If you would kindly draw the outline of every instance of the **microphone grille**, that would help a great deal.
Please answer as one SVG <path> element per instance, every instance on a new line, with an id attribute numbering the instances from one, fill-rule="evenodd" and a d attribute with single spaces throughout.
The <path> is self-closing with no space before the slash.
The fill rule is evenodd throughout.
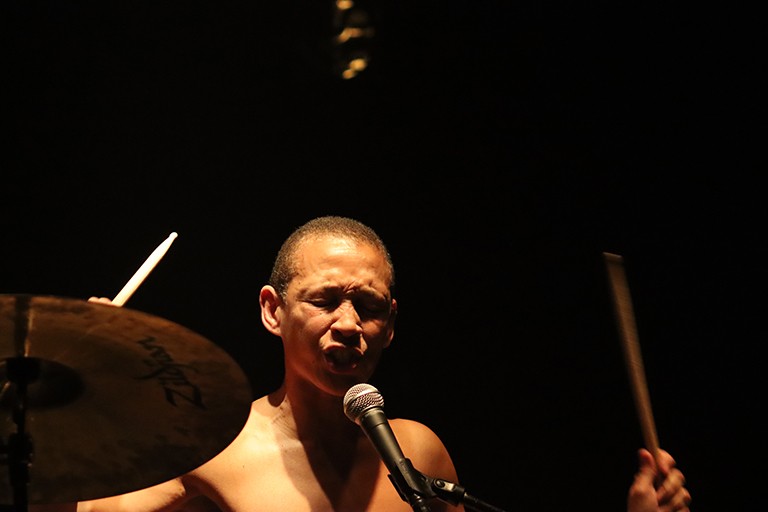
<path id="1" fill-rule="evenodd" d="M 371 407 L 383 407 L 384 403 L 383 397 L 375 387 L 369 384 L 362 383 L 352 386 L 346 393 L 343 401 L 345 415 L 352 421 L 357 423 L 363 412 Z"/>

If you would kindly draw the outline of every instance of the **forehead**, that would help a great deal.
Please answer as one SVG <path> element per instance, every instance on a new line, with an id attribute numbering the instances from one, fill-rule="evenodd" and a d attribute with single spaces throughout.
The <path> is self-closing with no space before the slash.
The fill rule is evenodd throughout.
<path id="1" fill-rule="evenodd" d="M 377 287 L 388 287 L 391 279 L 390 270 L 385 255 L 377 248 L 370 244 L 352 239 L 329 235 L 315 237 L 305 240 L 298 246 L 295 256 L 297 274 L 296 279 L 306 284 L 310 281 L 331 282 L 328 284 L 336 284 L 347 285 L 347 281 L 356 282 L 361 285 L 371 285 Z"/>

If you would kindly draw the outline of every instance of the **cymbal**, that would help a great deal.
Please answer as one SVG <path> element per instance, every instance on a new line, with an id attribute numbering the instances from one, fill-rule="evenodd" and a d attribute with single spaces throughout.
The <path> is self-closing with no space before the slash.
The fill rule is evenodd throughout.
<path id="1" fill-rule="evenodd" d="M 115 495 L 154 485 L 175 478 L 207 462 L 233 441 L 246 422 L 252 399 L 250 383 L 237 363 L 222 349 L 200 335 L 180 325 L 140 311 L 65 297 L 0 294 L 0 449 L 8 446 L 9 439 L 24 432 L 31 442 L 31 455 L 26 486 L 28 504 L 73 502 Z M 11 477 L 9 456 L 5 453 L 0 468 L 0 503 L 12 504 L 16 496 Z"/>

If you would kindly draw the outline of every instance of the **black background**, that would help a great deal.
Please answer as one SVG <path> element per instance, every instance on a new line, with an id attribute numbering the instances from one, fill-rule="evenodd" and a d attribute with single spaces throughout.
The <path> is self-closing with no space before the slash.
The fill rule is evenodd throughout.
<path id="1" fill-rule="evenodd" d="M 259 324 L 257 295 L 281 241 L 297 225 L 320 214 L 351 215 L 372 225 L 387 240 L 397 267 L 400 310 L 396 337 L 375 379 L 391 415 L 419 419 L 439 433 L 454 456 L 462 482 L 471 494 L 506 510 L 621 510 L 642 439 L 624 366 L 602 253 L 623 255 L 661 445 L 679 459 L 699 512 L 759 509 L 765 473 L 764 377 L 766 225 L 762 37 L 755 14 L 734 7 L 662 4 L 473 2 L 360 2 L 375 26 L 369 69 L 347 82 L 334 75 L 332 2 L 291 0 L 274 6 L 250 2 L 4 2 L 2 6 L 4 131 L 0 188 L 0 291 L 81 298 L 115 295 L 154 248 L 174 230 L 180 234 L 170 251 L 126 305 L 190 327 L 226 350 L 242 365 L 258 397 L 275 387 L 281 378 L 281 346 Z"/>

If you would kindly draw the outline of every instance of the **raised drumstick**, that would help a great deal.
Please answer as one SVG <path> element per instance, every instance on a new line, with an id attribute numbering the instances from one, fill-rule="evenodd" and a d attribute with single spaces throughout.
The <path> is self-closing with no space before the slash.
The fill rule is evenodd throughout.
<path id="1" fill-rule="evenodd" d="M 112 301 L 112 304 L 116 306 L 123 306 L 128 299 L 164 256 L 177 236 L 177 232 L 172 232 L 166 240 L 164 241 L 155 249 Z"/>
<path id="2" fill-rule="evenodd" d="M 646 447 L 658 461 L 659 445 L 645 374 L 637 333 L 631 298 L 623 266 L 623 258 L 619 255 L 603 252 L 613 293 L 615 312 L 623 345 L 625 360 Z"/>

